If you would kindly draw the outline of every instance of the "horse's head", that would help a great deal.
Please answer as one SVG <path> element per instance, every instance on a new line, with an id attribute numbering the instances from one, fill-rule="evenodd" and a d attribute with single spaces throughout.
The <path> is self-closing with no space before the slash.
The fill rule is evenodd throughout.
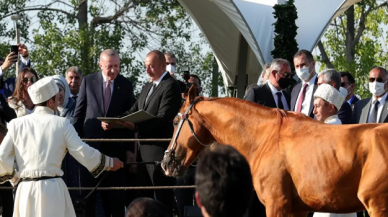
<path id="1" fill-rule="evenodd" d="M 196 92 L 195 87 L 192 86 L 189 91 L 185 102 L 173 122 L 174 128 L 174 132 L 173 137 L 165 153 L 162 163 L 162 167 L 166 175 L 175 177 L 182 176 L 190 165 L 194 162 L 205 147 L 210 145 L 214 140 L 212 136 L 206 127 L 206 121 L 199 113 L 197 109 L 199 102 L 203 100 L 203 97 L 196 97 Z"/>

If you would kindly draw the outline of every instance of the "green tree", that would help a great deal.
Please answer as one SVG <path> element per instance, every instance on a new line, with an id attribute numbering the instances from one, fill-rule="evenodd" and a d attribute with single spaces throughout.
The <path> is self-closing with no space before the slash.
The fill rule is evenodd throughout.
<path id="1" fill-rule="evenodd" d="M 322 62 L 322 67 L 334 68 L 340 71 L 348 71 L 355 76 L 356 84 L 356 93 L 363 98 L 371 96 L 367 87 L 369 72 L 374 66 L 386 66 L 388 57 L 387 48 L 388 37 L 384 30 L 383 26 L 388 25 L 388 2 L 377 0 L 364 0 L 351 7 L 343 14 L 333 20 L 324 35 L 325 39 L 317 44 L 321 54 L 317 57 L 318 61 Z"/>
<path id="2" fill-rule="evenodd" d="M 55 0 L 43 5 L 37 5 L 33 0 L 9 0 L 0 3 L 0 37 L 8 40 L 0 41 L 0 55 L 5 56 L 8 52 L 8 47 L 14 35 L 14 28 L 8 24 L 10 15 L 19 14 L 22 18 L 20 22 L 22 27 L 21 41 L 31 45 L 29 49 L 34 68 L 42 75 L 63 74 L 68 67 L 74 65 L 80 66 L 84 73 L 88 74 L 98 70 L 99 53 L 106 48 L 112 48 L 118 51 L 121 57 L 121 73 L 133 81 L 136 87 L 136 93 L 140 92 L 140 87 L 148 80 L 144 78 L 144 68 L 142 60 L 147 52 L 153 49 L 162 49 L 169 48 L 168 43 L 172 41 L 184 44 L 189 42 L 190 46 L 185 45 L 181 48 L 196 47 L 195 42 L 191 42 L 192 36 L 191 29 L 193 22 L 184 9 L 176 0 L 153 1 L 149 0 L 111 0 L 102 2 L 95 0 L 71 0 L 59 1 Z M 206 66 L 205 58 L 192 58 L 187 62 L 191 65 L 200 64 Z M 183 50 L 178 55 L 195 57 L 194 51 L 188 50 Z M 35 26 L 30 29 L 30 25 Z"/>

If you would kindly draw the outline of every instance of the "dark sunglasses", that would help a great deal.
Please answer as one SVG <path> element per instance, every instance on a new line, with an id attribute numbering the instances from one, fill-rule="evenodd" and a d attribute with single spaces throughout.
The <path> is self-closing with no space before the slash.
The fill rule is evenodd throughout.
<path id="1" fill-rule="evenodd" d="M 373 83 L 375 80 L 380 83 L 383 83 L 383 78 L 379 78 L 381 77 L 377 78 L 369 78 L 369 82 Z"/>
<path id="2" fill-rule="evenodd" d="M 281 74 L 286 78 L 291 78 L 296 74 L 294 73 L 286 73 L 282 72 Z"/>
<path id="3" fill-rule="evenodd" d="M 341 87 L 345 87 L 347 83 L 348 84 L 351 85 L 349 83 L 343 82 L 341 84 Z"/>
<path id="4" fill-rule="evenodd" d="M 166 62 L 167 65 L 171 65 L 170 64 L 174 66 L 176 65 L 176 63 L 172 63 Z"/>
<path id="5" fill-rule="evenodd" d="M 22 82 L 26 84 L 27 84 L 29 80 L 31 83 L 35 83 L 36 81 L 36 77 L 32 77 L 30 78 L 23 78 Z"/>

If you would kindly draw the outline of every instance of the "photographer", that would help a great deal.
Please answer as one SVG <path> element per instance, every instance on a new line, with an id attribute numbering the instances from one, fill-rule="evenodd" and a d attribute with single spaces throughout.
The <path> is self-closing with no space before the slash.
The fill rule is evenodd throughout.
<path id="1" fill-rule="evenodd" d="M 189 70 L 188 69 L 184 69 L 182 77 L 183 77 L 184 82 L 180 81 L 178 81 L 181 87 L 182 97 L 184 100 L 187 96 L 188 91 L 193 84 L 196 88 L 196 95 L 199 96 L 202 91 L 201 81 L 199 77 L 198 76 L 194 74 L 190 74 Z"/>
<path id="2" fill-rule="evenodd" d="M 11 47 L 11 51 L 7 56 L 5 59 L 0 57 L 0 92 L 4 97 L 6 99 L 10 96 L 12 95 L 13 91 L 14 91 L 16 78 L 15 77 L 11 77 L 5 80 L 4 79 L 7 69 L 8 69 L 13 66 L 13 64 L 17 62 L 19 53 L 21 62 L 19 69 L 19 73 L 24 67 L 30 67 L 30 61 L 28 57 L 29 56 L 27 47 L 23 44 L 19 44 Z"/>

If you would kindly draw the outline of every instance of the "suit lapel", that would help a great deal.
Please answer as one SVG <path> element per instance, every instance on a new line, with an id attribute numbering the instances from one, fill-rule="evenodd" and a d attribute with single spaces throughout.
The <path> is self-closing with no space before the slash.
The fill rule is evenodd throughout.
<path id="1" fill-rule="evenodd" d="M 96 77 L 93 82 L 94 86 L 94 90 L 96 95 L 97 103 L 102 113 L 104 114 L 104 105 L 103 98 L 104 100 L 103 87 L 103 81 L 102 74 L 101 70 Z"/>
<path id="2" fill-rule="evenodd" d="M 294 87 L 295 91 L 292 91 L 291 94 L 293 94 L 291 98 L 291 106 L 290 110 L 293 111 L 295 110 L 295 105 L 300 91 L 302 86 L 302 82 L 299 83 Z"/>
<path id="3" fill-rule="evenodd" d="M 268 102 L 266 106 L 274 108 L 277 108 L 276 103 L 274 98 L 275 96 L 273 95 L 271 90 L 268 84 L 268 81 L 264 86 L 267 93 L 262 95 L 265 96 L 270 96 L 267 102 Z"/>
<path id="4" fill-rule="evenodd" d="M 145 101 L 147 97 L 148 93 L 150 90 L 152 86 L 152 82 L 150 82 L 146 84 L 144 88 L 144 92 L 143 90 L 141 94 L 139 97 L 139 110 L 145 110 Z"/>
<path id="5" fill-rule="evenodd" d="M 160 82 L 152 92 L 150 96 L 149 97 L 147 102 L 145 102 L 144 106 L 144 110 L 146 110 L 149 104 L 152 100 L 153 98 L 156 94 L 161 88 L 166 79 L 167 79 L 171 76 L 169 75 L 171 74 L 167 73 L 166 74 Z M 152 87 L 152 83 L 150 83 L 150 88 Z M 147 94 L 146 96 L 148 95 L 148 91 L 147 90 Z"/>
<path id="6" fill-rule="evenodd" d="M 379 121 L 379 123 L 384 123 L 388 114 L 388 103 L 386 98 L 383 108 Z"/>
<path id="7" fill-rule="evenodd" d="M 365 105 L 367 106 L 364 106 L 361 112 L 361 115 L 359 123 L 367 123 L 367 119 L 368 117 L 371 104 L 372 98 L 371 98 L 367 104 Z"/>

